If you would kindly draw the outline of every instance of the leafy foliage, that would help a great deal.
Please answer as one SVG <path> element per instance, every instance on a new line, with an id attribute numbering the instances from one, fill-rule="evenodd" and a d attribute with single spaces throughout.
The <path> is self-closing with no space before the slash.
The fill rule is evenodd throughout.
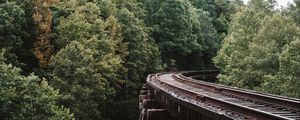
<path id="1" fill-rule="evenodd" d="M 20 74 L 21 70 L 10 65 L 6 65 L 4 62 L 3 53 L 0 56 L 0 118 L 6 120 L 30 119 L 34 119 L 57 120 L 69 120 L 73 118 L 73 114 L 70 114 L 70 110 L 65 108 L 57 105 L 57 99 L 60 98 L 60 94 L 50 86 L 48 84 L 46 80 L 42 79 L 42 80 L 33 74 L 29 76 L 23 76 Z"/>
<path id="2" fill-rule="evenodd" d="M 181 69 L 200 69 L 206 67 L 205 65 L 210 66 L 204 63 L 212 56 L 210 53 L 216 51 L 218 40 L 216 37 L 216 32 L 206 12 L 195 8 L 187 1 L 179 0 L 164 0 L 159 2 L 157 1 L 145 1 L 146 9 L 149 9 L 148 15 L 146 15 L 150 17 L 145 17 L 150 21 L 145 21 L 149 26 L 153 26 L 154 31 L 151 36 L 154 38 L 159 47 L 161 51 L 162 60 L 170 69 L 171 61 L 175 60 L 176 64 L 176 68 Z M 187 62 L 192 65 L 188 66 Z M 159 7 L 155 6 L 159 5 Z"/>
<path id="3" fill-rule="evenodd" d="M 89 2 L 83 3 L 74 1 L 72 2 L 77 8 L 67 16 L 61 17 L 57 29 L 58 36 L 55 43 L 61 48 L 53 59 L 51 66 L 54 80 L 53 85 L 63 91 L 67 97 L 60 103 L 70 108 L 73 113 L 74 111 L 76 119 L 98 119 L 103 118 L 101 114 L 103 103 L 110 99 L 106 99 L 115 94 L 123 82 L 122 75 L 126 70 L 123 66 L 123 60 L 127 54 L 126 44 L 122 44 L 121 34 L 120 33 L 121 29 L 115 17 L 110 16 L 105 20 L 100 17 L 101 13 L 99 8 L 96 3 Z M 75 53 L 77 57 L 74 58 Z"/>
<path id="4" fill-rule="evenodd" d="M 52 1 L 50 0 L 45 1 L 43 0 L 35 0 L 34 3 L 35 3 L 35 7 L 33 16 L 33 20 L 34 20 L 37 27 L 36 29 L 37 35 L 36 40 L 34 44 L 34 53 L 37 58 L 38 58 L 40 67 L 45 68 L 48 66 L 50 58 L 53 53 L 54 47 L 55 46 L 51 45 L 50 38 L 51 33 L 52 15 L 49 7 L 52 3 Z"/>
<path id="5" fill-rule="evenodd" d="M 299 29 L 299 0 L 295 0 L 295 4 L 291 4 L 287 9 L 274 10 L 275 0 L 252 0 L 245 6 L 241 0 L 0 0 L 0 49 L 5 49 L 6 53 L 0 57 L 0 118 L 7 119 L 102 119 L 108 120 L 117 119 L 125 119 L 129 120 L 136 119 L 139 111 L 136 98 L 147 74 L 162 71 L 212 69 L 218 68 L 223 71 L 219 77 L 221 83 L 271 93 L 296 97 L 300 97 L 299 67 L 299 40 L 300 36 Z M 31 74 L 34 70 L 35 75 Z"/>
<path id="6" fill-rule="evenodd" d="M 241 87 L 247 87 L 252 88 L 253 86 L 257 86 L 257 82 L 253 80 L 260 80 L 258 79 L 253 79 L 254 76 L 251 77 L 246 75 L 250 72 L 246 71 L 248 66 L 252 65 L 246 62 L 248 56 L 249 57 L 250 52 L 249 45 L 253 40 L 255 35 L 262 25 L 261 20 L 267 15 L 264 13 L 253 9 L 245 8 L 242 11 L 237 13 L 232 21 L 231 26 L 229 30 L 229 34 L 223 42 L 222 48 L 219 50 L 218 54 L 214 59 L 215 65 L 223 70 L 227 74 L 223 75 L 220 75 L 220 80 L 229 85 L 235 85 Z M 240 79 L 240 76 L 243 76 L 243 79 Z"/>
<path id="7" fill-rule="evenodd" d="M 7 52 L 7 56 L 9 63 L 11 63 L 18 64 L 16 52 L 22 47 L 23 43 L 22 36 L 25 34 L 22 32 L 23 24 L 24 24 L 26 23 L 25 18 L 25 13 L 23 9 L 14 2 L 5 2 L 0 4 L 0 47 L 2 48 L 6 48 Z"/>
<path id="8" fill-rule="evenodd" d="M 93 58 L 93 52 L 91 49 L 85 48 L 78 42 L 74 41 L 61 50 L 53 57 L 50 65 L 53 69 L 53 79 L 51 82 L 54 86 L 54 87 L 59 89 L 62 93 L 64 97 L 60 101 L 61 104 L 71 109 L 75 114 L 76 119 L 98 119 L 102 117 L 99 111 L 99 106 L 105 99 L 106 90 L 107 82 L 100 73 L 99 74 L 94 66 L 95 62 Z"/>
<path id="9" fill-rule="evenodd" d="M 33 13 L 33 2 L 30 0 L 4 0 L 0 1 L 0 12 L 1 10 L 0 17 L 0 47 L 6 49 L 6 53 L 5 55 L 6 59 L 6 63 L 10 63 L 15 66 L 17 66 L 23 69 L 23 71 L 22 72 L 27 74 L 31 73 L 34 68 L 38 65 L 38 62 L 34 56 L 32 52 L 33 44 L 35 37 L 35 31 L 33 19 L 32 17 Z"/>
<path id="10" fill-rule="evenodd" d="M 143 80 L 149 72 L 153 72 L 157 71 L 161 68 L 160 65 L 159 60 L 160 62 L 157 46 L 154 45 L 153 41 L 150 41 L 149 36 L 149 28 L 147 28 L 143 22 L 135 17 L 135 15 L 125 8 L 126 9 L 121 9 L 118 15 L 119 21 L 121 24 L 123 41 L 127 43 L 128 43 L 128 55 L 126 59 L 125 65 L 128 70 L 128 74 L 127 78 L 129 81 L 129 87 L 133 87 L 132 91 L 133 90 L 138 90 Z M 151 65 L 153 69 L 150 68 Z M 139 84 L 140 85 L 135 85 L 135 84 Z"/>
<path id="11" fill-rule="evenodd" d="M 300 24 L 300 0 L 294 0 L 294 3 L 296 4 L 291 4 L 288 9 L 289 9 L 288 14 L 291 14 L 297 23 Z"/>
<path id="12" fill-rule="evenodd" d="M 296 47 L 295 39 L 299 38 L 299 28 L 295 23 L 291 16 L 284 16 L 274 12 L 272 9 L 273 2 L 268 3 L 268 2 L 263 3 L 260 1 L 253 1 L 249 4 L 256 7 L 245 8 L 240 12 L 235 15 L 228 35 L 225 40 L 221 49 L 218 53 L 214 60 L 215 64 L 225 72 L 219 76 L 221 82 L 230 85 L 263 91 L 265 92 L 288 95 L 295 97 L 299 97 L 296 93 L 290 91 L 297 91 L 298 79 L 296 74 L 291 74 L 287 75 L 285 71 L 292 71 L 287 70 L 287 66 L 297 66 L 297 61 L 293 62 L 289 62 L 286 58 L 292 57 L 291 59 L 297 56 L 296 53 L 289 54 L 290 44 L 295 45 L 292 47 Z M 292 87 L 286 87 L 286 85 L 290 85 L 291 80 L 293 83 Z"/>

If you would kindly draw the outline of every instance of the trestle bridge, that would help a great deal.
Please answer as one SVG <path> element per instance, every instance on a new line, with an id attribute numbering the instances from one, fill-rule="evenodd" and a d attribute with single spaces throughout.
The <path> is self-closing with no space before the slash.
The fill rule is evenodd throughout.
<path id="1" fill-rule="evenodd" d="M 213 83 L 218 79 L 216 77 L 219 73 L 219 71 L 191 71 L 189 72 L 174 72 L 153 74 L 148 76 L 146 82 L 142 88 L 139 95 L 140 109 L 140 120 L 230 120 L 234 119 L 241 120 L 300 120 L 300 99 L 291 98 L 275 95 L 259 93 L 254 91 L 236 88 Z"/>

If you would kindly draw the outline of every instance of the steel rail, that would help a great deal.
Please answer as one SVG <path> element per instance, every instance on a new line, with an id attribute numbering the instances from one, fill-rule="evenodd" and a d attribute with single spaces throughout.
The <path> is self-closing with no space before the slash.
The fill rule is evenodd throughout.
<path id="1" fill-rule="evenodd" d="M 253 99 L 260 102 L 272 103 L 274 106 L 274 104 L 279 106 L 282 107 L 290 109 L 296 109 L 300 110 L 300 99 L 290 98 L 285 97 L 281 96 L 261 93 L 257 93 L 256 91 L 246 90 L 238 88 L 235 88 L 231 87 L 203 81 L 196 80 L 182 75 L 182 73 L 176 74 L 177 73 L 173 74 L 174 77 L 192 85 L 197 85 L 201 87 L 209 88 L 211 90 L 217 91 L 223 94 L 226 94 L 235 95 L 242 98 Z"/>
<path id="2" fill-rule="evenodd" d="M 201 74 L 199 75 L 204 75 L 211 74 L 209 75 L 215 74 L 216 77 L 220 72 L 220 71 L 215 70 L 211 70 L 209 71 L 191 71 L 177 72 L 173 74 L 179 74 L 179 76 L 184 78 L 184 79 L 196 81 L 201 82 L 202 80 L 199 81 L 198 79 L 194 79 L 192 74 L 191 76 L 190 74 L 192 73 L 197 75 Z M 271 96 L 276 98 L 280 98 L 296 101 L 300 102 L 300 99 L 294 98 L 283 96 L 271 94 L 265 93 L 261 93 L 256 91 L 243 89 L 234 87 L 227 86 L 218 84 L 220 86 L 236 90 L 238 90 L 250 93 L 255 93 L 263 95 Z M 204 80 L 203 82 L 205 82 Z M 214 82 L 213 84 L 215 84 Z"/>
<path id="3" fill-rule="evenodd" d="M 268 120 L 292 120 L 289 118 L 273 114 L 270 114 L 270 113 L 255 109 L 245 106 L 240 105 L 232 102 L 224 101 L 226 100 L 221 100 L 217 98 L 210 96 L 209 96 L 205 94 L 197 93 L 187 89 L 178 87 L 179 86 L 174 86 L 168 83 L 169 82 L 165 82 L 162 80 L 158 79 L 159 81 L 163 83 L 163 84 L 178 90 L 179 91 L 184 91 L 186 94 L 190 94 L 196 97 L 194 98 L 199 100 L 198 101 L 209 103 L 220 106 L 220 107 L 224 107 L 225 109 L 229 109 L 229 110 L 244 114 L 251 117 L 252 118 Z"/>
<path id="4" fill-rule="evenodd" d="M 256 93 L 252 91 L 234 88 L 216 84 L 197 80 L 182 75 L 189 72 L 177 72 L 173 74 L 169 72 L 170 73 L 163 73 L 155 74 L 153 78 L 157 82 L 154 82 L 151 78 L 147 78 L 147 84 L 153 88 L 158 89 L 162 89 L 162 88 L 176 91 L 176 95 L 177 94 L 184 96 L 188 96 L 192 99 L 199 102 L 206 104 L 210 104 L 218 106 L 230 111 L 244 115 L 249 118 L 253 119 L 276 120 L 291 120 L 291 118 L 275 114 L 246 106 L 236 103 L 229 101 L 224 100 L 211 96 L 201 93 L 196 92 L 183 87 L 175 86 L 168 82 L 159 78 L 159 76 L 166 74 L 172 74 L 172 78 L 180 83 L 191 86 L 198 89 L 201 89 L 223 95 L 228 95 L 233 96 L 244 99 L 253 100 L 257 102 L 267 103 L 271 105 L 276 105 L 280 107 L 292 109 L 299 111 L 300 100 L 296 99 L 288 99 L 284 97 L 280 96 L 278 97 L 273 95 Z M 207 75 L 211 72 L 206 72 L 201 75 Z M 211 71 L 212 74 L 217 71 Z M 229 118 L 231 116 L 224 114 Z M 192 71 L 196 73 L 198 71 Z M 175 97 L 177 96 L 172 96 Z"/>
<path id="5" fill-rule="evenodd" d="M 167 85 L 163 83 L 164 82 L 159 81 L 158 76 L 163 74 L 164 73 L 159 73 L 151 76 L 148 76 L 146 83 L 147 83 L 148 87 L 150 87 L 150 89 L 154 89 L 155 91 L 164 93 L 164 95 L 168 96 L 168 98 L 179 103 L 182 105 L 189 107 L 189 108 L 199 112 L 201 113 L 205 113 L 205 115 L 207 115 L 211 118 L 212 118 L 216 120 L 230 120 L 235 119 L 231 116 L 227 116 L 223 114 L 205 107 L 206 106 L 199 106 L 199 104 L 192 104 L 190 101 L 190 99 L 185 99 L 185 97 L 178 98 L 180 97 L 176 96 L 178 93 L 183 92 L 185 91 L 178 90 L 180 91 L 176 91 L 173 89 L 167 89 L 169 88 L 163 85 Z M 173 93 L 174 91 L 176 95 L 173 94 L 170 94 L 171 90 Z M 151 79 L 151 78 L 149 78 L 153 76 L 154 78 L 155 79 Z M 193 98 L 195 97 L 191 96 L 189 97 Z M 163 88 L 161 87 L 164 86 Z"/>

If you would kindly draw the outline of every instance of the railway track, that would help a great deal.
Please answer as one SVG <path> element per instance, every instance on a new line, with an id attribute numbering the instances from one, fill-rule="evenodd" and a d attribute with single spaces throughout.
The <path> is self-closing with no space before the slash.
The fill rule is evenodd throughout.
<path id="1" fill-rule="evenodd" d="M 258 119 L 265 120 L 300 120 L 300 100 L 293 98 L 289 98 L 281 96 L 266 94 L 259 93 L 254 91 L 247 90 L 230 87 L 204 81 L 214 81 L 218 73 L 217 71 L 204 71 L 202 72 L 188 72 L 166 73 L 162 73 L 149 76 L 147 80 L 147 86 L 151 88 L 155 91 L 154 95 L 158 91 L 168 94 L 169 98 L 176 99 L 190 104 L 192 104 L 188 106 L 193 106 L 192 111 L 197 111 L 197 108 L 210 112 L 207 113 L 216 113 L 214 114 L 210 114 L 210 118 L 215 119 L 228 119 L 251 120 L 253 119 L 258 120 Z M 187 117 L 183 119 L 193 119 L 197 120 L 197 117 Z M 180 114 L 180 107 L 177 107 L 175 111 Z M 201 79 L 199 80 L 192 79 L 194 78 Z"/>

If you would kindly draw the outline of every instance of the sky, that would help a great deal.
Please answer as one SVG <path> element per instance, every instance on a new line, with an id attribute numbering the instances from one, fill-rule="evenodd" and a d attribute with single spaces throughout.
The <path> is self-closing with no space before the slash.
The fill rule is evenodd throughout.
<path id="1" fill-rule="evenodd" d="M 288 3 L 294 3 L 293 0 L 276 0 L 278 4 L 277 8 L 278 6 L 280 9 L 280 6 L 287 7 Z M 250 0 L 243 0 L 244 2 L 245 3 L 246 3 Z"/>

